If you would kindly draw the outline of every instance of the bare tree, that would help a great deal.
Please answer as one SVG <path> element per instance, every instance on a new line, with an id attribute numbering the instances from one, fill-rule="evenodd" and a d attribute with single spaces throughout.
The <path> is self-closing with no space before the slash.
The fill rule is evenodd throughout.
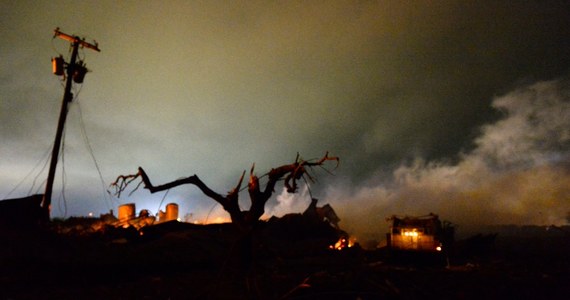
<path id="1" fill-rule="evenodd" d="M 137 189 L 141 184 L 152 193 L 167 190 L 185 184 L 191 184 L 196 186 L 207 196 L 220 204 L 230 215 L 233 224 L 237 225 L 242 230 L 249 229 L 263 215 L 265 206 L 272 195 L 278 181 L 284 180 L 284 185 L 289 193 L 294 193 L 297 191 L 298 181 L 302 179 L 314 180 L 308 172 L 311 167 L 321 166 L 328 161 L 336 161 L 338 167 L 339 157 L 330 157 L 327 152 L 323 157 L 317 160 L 302 160 L 298 154 L 293 163 L 274 168 L 267 173 L 268 179 L 262 190 L 259 177 L 254 174 L 254 170 L 255 164 L 251 167 L 248 188 L 251 204 L 249 210 L 242 210 L 239 205 L 238 199 L 245 173 L 244 171 L 238 181 L 237 185 L 224 196 L 212 190 L 196 175 L 177 180 L 157 186 L 153 185 L 143 168 L 139 167 L 137 173 L 129 175 L 121 175 L 110 185 L 115 188 L 115 193 L 118 197 L 127 187 L 131 183 L 140 177 L 141 180 L 133 191 Z"/>

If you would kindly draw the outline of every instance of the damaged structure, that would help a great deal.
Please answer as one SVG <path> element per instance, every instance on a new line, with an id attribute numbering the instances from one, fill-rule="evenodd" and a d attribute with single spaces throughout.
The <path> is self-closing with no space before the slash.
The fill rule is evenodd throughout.
<path id="1" fill-rule="evenodd" d="M 178 204 L 172 203 L 167 204 L 166 208 L 166 212 L 160 210 L 157 216 L 153 216 L 147 209 L 143 209 L 140 211 L 138 216 L 136 216 L 136 208 L 135 203 L 127 203 L 119 206 L 118 215 L 118 219 L 111 224 L 117 227 L 121 227 L 126 228 L 131 226 L 137 229 L 137 230 L 143 227 L 164 222 L 178 220 Z"/>
<path id="2" fill-rule="evenodd" d="M 43 197 L 42 193 L 21 198 L 4 200 L 0 201 L 0 228 L 32 228 L 36 227 L 40 224 L 49 221 L 49 211 L 41 206 Z"/>
<path id="3" fill-rule="evenodd" d="M 439 219 L 438 215 L 431 213 L 429 215 L 417 217 L 413 217 L 407 216 L 401 217 L 394 215 L 386 219 L 391 223 L 387 235 L 387 245 L 389 249 L 399 251 L 428 252 L 440 252 L 453 240 L 454 232 L 454 228 L 450 222 L 445 221 L 442 223 Z"/>
<path id="4" fill-rule="evenodd" d="M 328 204 L 321 207 L 317 207 L 318 199 L 312 198 L 310 204 L 307 209 L 303 212 L 303 216 L 317 220 L 321 221 L 325 221 L 335 228 L 340 229 L 338 224 L 340 220 L 333 208 Z"/>

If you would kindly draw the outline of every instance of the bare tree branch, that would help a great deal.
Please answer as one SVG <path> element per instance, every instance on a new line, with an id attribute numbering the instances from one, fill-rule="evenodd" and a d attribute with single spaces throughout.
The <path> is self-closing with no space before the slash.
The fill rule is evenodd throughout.
<path id="1" fill-rule="evenodd" d="M 261 217 L 264 212 L 264 208 L 266 203 L 272 195 L 277 182 L 285 176 L 285 180 L 284 184 L 288 192 L 293 193 L 297 191 L 297 180 L 301 179 L 306 172 L 306 166 L 310 167 L 315 166 L 320 166 L 327 161 L 336 159 L 338 167 L 339 157 L 329 157 L 327 152 L 322 158 L 315 162 L 301 160 L 298 153 L 294 163 L 281 166 L 272 170 L 268 173 L 269 179 L 263 192 L 260 189 L 259 178 L 253 174 L 253 167 L 250 176 L 250 180 L 248 188 L 251 201 L 251 207 L 250 212 L 255 216 Z"/>
<path id="2" fill-rule="evenodd" d="M 122 175 L 118 176 L 117 180 L 110 185 L 116 187 L 116 194 L 119 198 L 120 195 L 127 187 L 130 183 L 139 177 L 141 177 L 142 181 L 146 190 L 147 188 L 151 193 L 155 193 L 185 184 L 192 184 L 196 186 L 207 196 L 213 199 L 223 205 L 225 205 L 227 201 L 225 197 L 213 191 L 199 179 L 197 175 L 195 175 L 185 178 L 180 179 L 158 186 L 154 186 L 151 182 L 148 176 L 142 167 L 139 167 L 137 174 L 127 175 Z"/>
<path id="3" fill-rule="evenodd" d="M 130 183 L 139 177 L 139 173 L 135 173 L 137 174 L 125 175 L 119 175 L 116 180 L 112 183 L 111 183 L 110 187 L 114 188 L 115 190 L 114 194 L 119 198 L 121 194 L 126 188 Z"/>
<path id="4" fill-rule="evenodd" d="M 132 182 L 140 177 L 141 181 L 133 191 L 137 189 L 140 184 L 144 183 L 144 188 L 153 193 L 166 190 L 185 184 L 191 184 L 196 186 L 208 197 L 221 204 L 224 209 L 230 214 L 232 221 L 241 227 L 258 220 L 263 215 L 265 204 L 272 195 L 276 184 L 279 180 L 284 179 L 284 185 L 289 193 L 294 193 L 297 189 L 297 181 L 306 175 L 310 180 L 314 180 L 307 172 L 307 167 L 322 166 L 325 162 L 333 160 L 337 161 L 337 168 L 339 161 L 339 157 L 329 157 L 327 151 L 324 156 L 316 161 L 306 161 L 300 158 L 298 152 L 294 163 L 283 165 L 274 169 L 267 173 L 269 178 L 263 191 L 261 189 L 259 179 L 254 173 L 255 163 L 250 170 L 250 178 L 248 184 L 248 190 L 251 202 L 250 211 L 242 211 L 239 206 L 239 194 L 244 177 L 245 171 L 242 174 L 236 186 L 224 196 L 213 191 L 195 175 L 156 186 L 152 184 L 148 176 L 141 166 L 136 174 L 118 176 L 111 186 L 115 188 L 115 194 L 120 197 L 120 195 L 127 187 Z"/>

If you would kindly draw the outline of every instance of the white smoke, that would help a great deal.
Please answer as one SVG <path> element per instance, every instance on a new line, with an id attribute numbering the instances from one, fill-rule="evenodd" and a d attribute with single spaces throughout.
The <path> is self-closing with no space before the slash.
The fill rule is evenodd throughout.
<path id="1" fill-rule="evenodd" d="M 567 161 L 570 143 L 570 105 L 567 82 L 550 82 L 538 83 L 526 88 L 519 89 L 503 97 L 497 98 L 493 103 L 493 107 L 507 114 L 507 118 L 489 126 L 484 127 L 483 134 L 477 141 L 478 148 L 472 155 L 490 159 L 495 166 L 513 168 L 530 167 Z"/>
<path id="2" fill-rule="evenodd" d="M 387 227 L 385 218 L 391 215 L 423 215 L 433 212 L 465 229 L 494 224 L 534 224 L 539 225 L 564 224 L 570 208 L 570 88 L 568 81 L 551 81 L 538 83 L 518 89 L 493 100 L 493 107 L 504 113 L 504 118 L 497 122 L 483 127 L 480 135 L 475 141 L 476 148 L 468 153 L 461 154 L 461 160 L 455 164 L 436 162 L 427 162 L 419 158 L 414 163 L 402 165 L 393 171 L 391 178 L 374 179 L 366 186 L 351 190 L 344 187 L 331 188 L 327 194 L 327 200 L 333 203 L 343 221 L 340 225 L 351 233 L 369 239 L 382 239 Z"/>
<path id="3" fill-rule="evenodd" d="M 311 198 L 308 187 L 305 185 L 299 192 L 295 193 L 288 193 L 285 187 L 283 187 L 280 194 L 276 197 L 277 204 L 273 206 L 266 207 L 266 211 L 263 218 L 268 218 L 272 216 L 281 217 L 286 214 L 291 213 L 302 213 L 308 207 L 311 202 Z"/>

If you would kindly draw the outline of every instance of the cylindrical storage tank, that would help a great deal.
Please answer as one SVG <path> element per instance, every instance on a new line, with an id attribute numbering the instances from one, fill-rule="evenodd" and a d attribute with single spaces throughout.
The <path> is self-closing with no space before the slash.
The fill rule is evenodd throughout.
<path id="1" fill-rule="evenodd" d="M 179 209 L 178 204 L 174 203 L 170 203 L 166 205 L 166 221 L 177 220 L 178 218 Z"/>
<path id="2" fill-rule="evenodd" d="M 135 218 L 135 203 L 127 203 L 129 204 L 124 204 L 119 206 L 118 211 L 118 217 L 119 221 L 123 221 Z"/>
<path id="3" fill-rule="evenodd" d="M 166 213 L 164 211 L 160 210 L 159 209 L 158 216 L 158 222 L 163 222 L 167 221 L 166 217 Z"/>

